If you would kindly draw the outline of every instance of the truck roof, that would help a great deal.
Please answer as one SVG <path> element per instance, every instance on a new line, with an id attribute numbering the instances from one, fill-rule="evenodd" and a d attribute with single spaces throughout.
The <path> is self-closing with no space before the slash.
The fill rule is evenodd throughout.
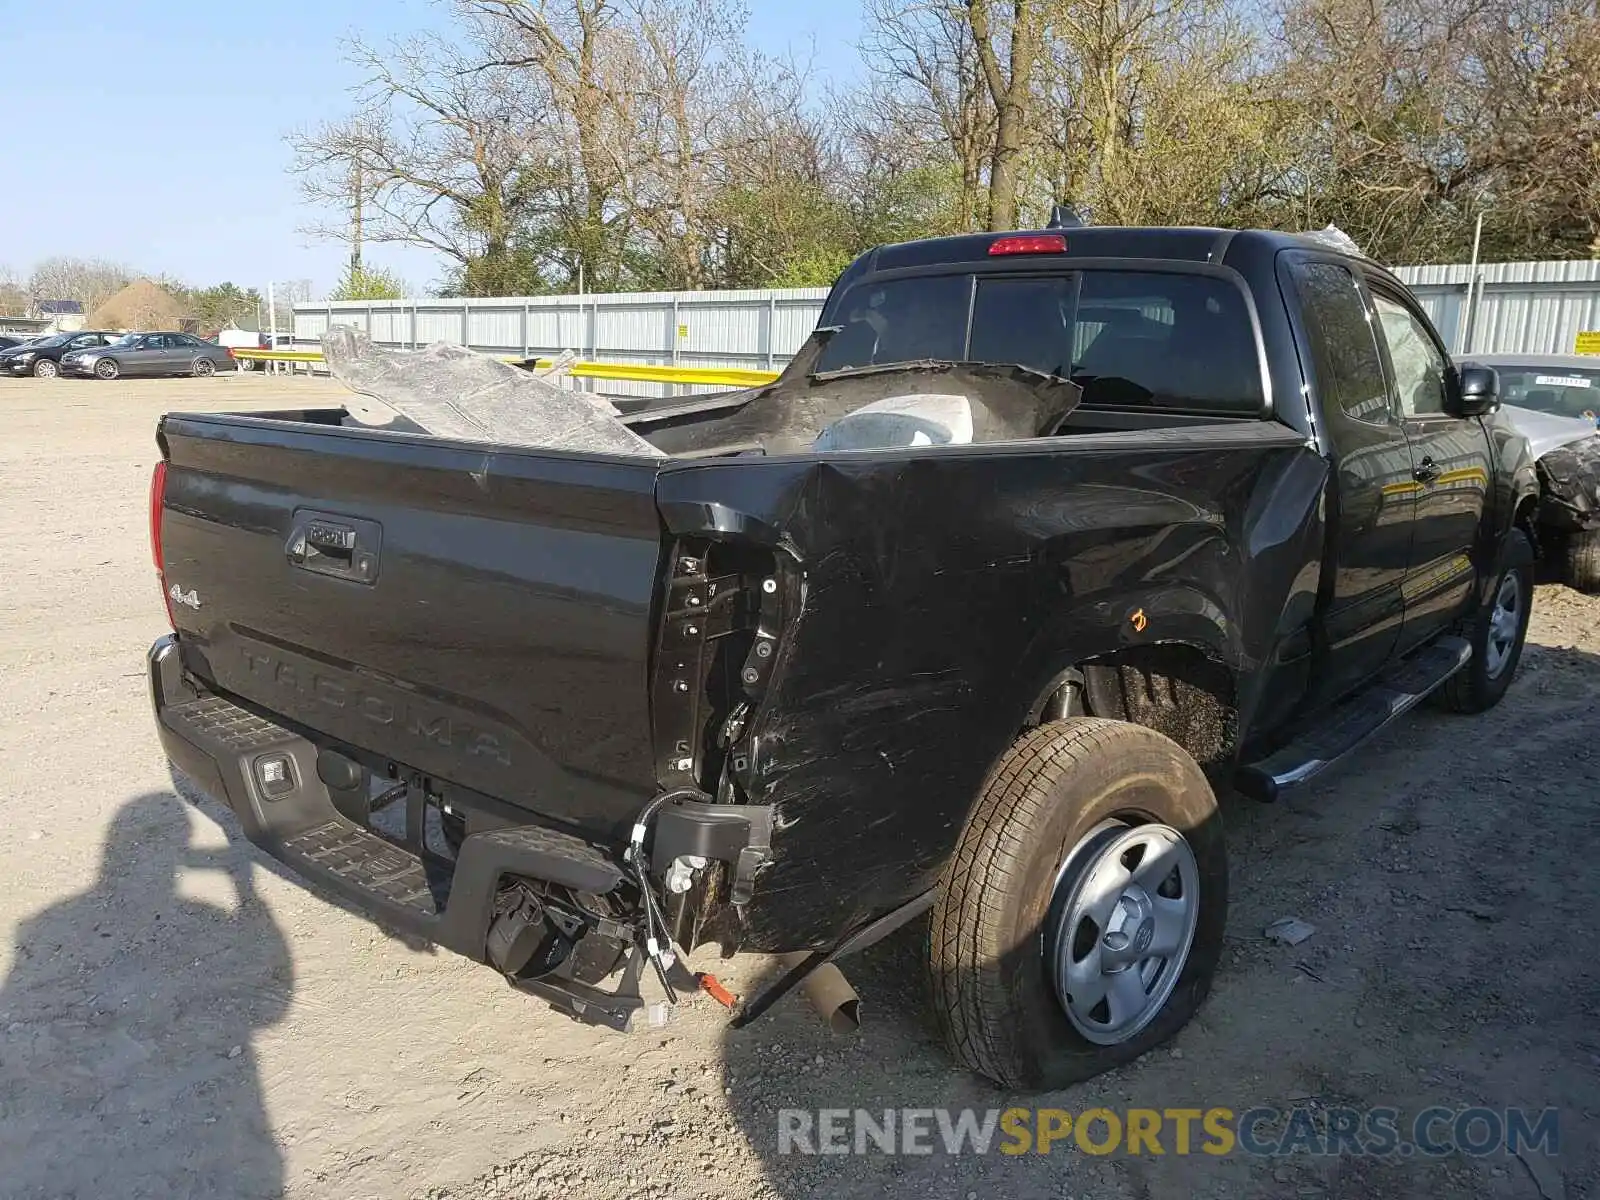
<path id="1" fill-rule="evenodd" d="M 990 247 L 998 238 L 1063 236 L 1068 258 L 1115 258 L 1218 262 L 1236 241 L 1258 253 L 1272 254 L 1281 249 L 1296 248 L 1341 253 L 1314 235 L 1257 229 L 1240 230 L 1200 227 L 1140 227 L 1088 226 L 995 233 L 973 233 L 881 245 L 863 253 L 845 274 L 852 278 L 879 271 L 990 260 Z"/>

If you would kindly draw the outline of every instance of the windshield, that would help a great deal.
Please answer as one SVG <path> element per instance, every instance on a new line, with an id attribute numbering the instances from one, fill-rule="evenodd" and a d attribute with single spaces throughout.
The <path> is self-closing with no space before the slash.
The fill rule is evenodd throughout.
<path id="1" fill-rule="evenodd" d="M 1558 416 L 1594 420 L 1600 411 L 1600 365 L 1593 369 L 1519 365 L 1497 366 L 1500 394 L 1502 402 Z"/>
<path id="2" fill-rule="evenodd" d="M 859 283 L 844 293 L 835 309 L 840 328 L 820 354 L 817 373 L 922 360 L 1013 364 L 1072 380 L 1084 388 L 1083 406 L 1155 406 L 1213 412 L 1256 413 L 1264 397 L 1255 337 L 1242 293 L 1227 280 L 1195 273 L 1089 270 L 1056 275 L 918 276 Z"/>
<path id="3" fill-rule="evenodd" d="M 29 343 L 30 348 L 49 348 L 63 345 L 74 335 L 69 333 L 59 333 Z"/>

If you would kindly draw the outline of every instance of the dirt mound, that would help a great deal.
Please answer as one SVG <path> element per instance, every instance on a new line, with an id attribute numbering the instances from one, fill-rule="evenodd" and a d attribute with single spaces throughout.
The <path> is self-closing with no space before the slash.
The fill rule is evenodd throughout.
<path id="1" fill-rule="evenodd" d="M 147 279 L 141 279 L 129 284 L 106 301 L 88 317 L 87 327 L 98 329 L 177 330 L 185 308 L 180 301 L 159 284 Z"/>

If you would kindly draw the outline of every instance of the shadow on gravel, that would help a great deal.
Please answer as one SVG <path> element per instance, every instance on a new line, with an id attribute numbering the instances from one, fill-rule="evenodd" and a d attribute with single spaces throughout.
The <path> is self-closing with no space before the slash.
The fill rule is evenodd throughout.
<path id="1" fill-rule="evenodd" d="M 172 792 L 139 795 L 121 806 L 109 822 L 98 876 L 88 889 L 33 916 L 19 926 L 10 973 L 0 988 L 0 1192 L 9 1197 L 276 1197 L 284 1188 L 281 1158 L 266 1114 L 250 1038 L 285 1015 L 292 991 L 292 970 L 284 939 L 264 906 L 254 897 L 250 863 L 231 846 L 209 852 L 192 849 L 186 803 Z M 223 903 L 179 894 L 189 884 Z"/>
<path id="2" fill-rule="evenodd" d="M 832 1036 L 799 996 L 789 997 L 753 1027 L 724 1034 L 721 1058 L 735 1118 L 775 1197 L 888 1197 L 909 1200 L 1192 1200 L 1528 1198 L 1558 1194 L 1600 1196 L 1600 1159 L 1591 1130 L 1600 1109 L 1600 927 L 1591 918 L 1600 903 L 1600 658 L 1583 651 L 1530 646 L 1518 680 L 1497 710 L 1475 718 L 1422 709 L 1396 724 L 1340 773 L 1273 807 L 1225 796 L 1232 898 L 1223 959 L 1211 997 L 1186 1030 L 1134 1063 L 1063 1092 L 1034 1097 L 1008 1092 L 953 1067 L 939 1042 L 923 987 L 925 922 L 842 964 L 862 998 L 863 1030 L 854 1036 Z M 1179 1157 L 1168 1135 L 1165 1155 L 1095 1157 L 1076 1150 L 1010 1157 L 998 1153 L 948 1155 L 930 1118 L 932 1154 L 781 1154 L 780 1111 L 922 1109 L 1091 1108 L 1306 1108 L 1394 1106 L 1406 1121 L 1433 1106 L 1559 1109 L 1562 1157 L 1531 1167 L 1512 1155 L 1420 1157 Z M 1312 940 L 1292 949 L 1263 939 L 1265 925 L 1282 916 L 1299 916 L 1318 927 Z"/>

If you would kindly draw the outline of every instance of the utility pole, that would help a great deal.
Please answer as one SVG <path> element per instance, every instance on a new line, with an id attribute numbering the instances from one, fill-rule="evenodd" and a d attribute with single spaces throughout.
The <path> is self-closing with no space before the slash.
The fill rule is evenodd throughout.
<path id="1" fill-rule="evenodd" d="M 1457 354 L 1468 353 L 1476 321 L 1476 313 L 1481 291 L 1481 282 L 1478 268 L 1481 237 L 1484 220 L 1484 213 L 1481 209 L 1477 215 L 1468 276 L 1468 285 L 1465 304 L 1460 319 Z"/>
<path id="2" fill-rule="evenodd" d="M 351 241 L 349 262 L 350 278 L 353 284 L 357 281 L 362 269 L 363 213 L 364 188 L 363 167 L 359 151 L 353 161 L 351 169 L 351 191 L 352 213 Z"/>

